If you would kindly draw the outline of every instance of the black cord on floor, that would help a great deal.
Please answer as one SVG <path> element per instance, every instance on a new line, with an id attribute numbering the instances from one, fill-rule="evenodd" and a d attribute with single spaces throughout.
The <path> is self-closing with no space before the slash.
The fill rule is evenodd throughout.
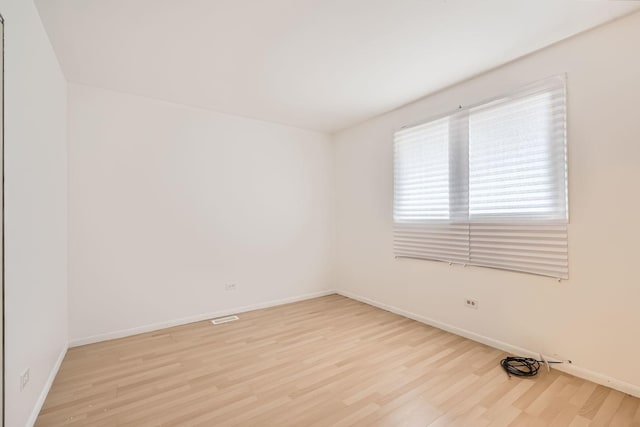
<path id="1" fill-rule="evenodd" d="M 520 357 L 507 357 L 502 359 L 500 363 L 502 367 L 510 377 L 511 375 L 528 377 L 535 376 L 538 372 L 540 368 L 540 361 L 532 358 Z"/>
<path id="2" fill-rule="evenodd" d="M 540 363 L 545 363 L 534 358 L 520 357 L 516 357 L 510 356 L 502 359 L 500 363 L 502 367 L 507 373 L 509 377 L 514 376 L 528 377 L 535 376 L 538 372 L 540 368 Z M 552 361 L 546 362 L 551 364 L 555 363 L 562 363 L 564 362 Z"/>

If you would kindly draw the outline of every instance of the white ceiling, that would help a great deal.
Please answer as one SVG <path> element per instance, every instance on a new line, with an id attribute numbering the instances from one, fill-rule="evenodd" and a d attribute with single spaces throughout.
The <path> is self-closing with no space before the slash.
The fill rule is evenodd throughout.
<path id="1" fill-rule="evenodd" d="M 146 0 L 36 0 L 40 13 L 68 80 L 233 114 L 329 132 L 349 126 L 602 23 L 640 8 L 640 2 L 618 1 L 544 0 Z"/>

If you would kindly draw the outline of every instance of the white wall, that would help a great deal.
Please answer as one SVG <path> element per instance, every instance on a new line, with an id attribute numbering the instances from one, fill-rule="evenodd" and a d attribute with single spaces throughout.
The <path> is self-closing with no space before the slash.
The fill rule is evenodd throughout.
<path id="1" fill-rule="evenodd" d="M 67 344 L 67 203 L 66 180 L 66 84 L 33 2 L 22 0 L 1 0 L 0 10 L 5 20 L 5 213 L 5 335 L 6 427 L 24 426 L 34 411 L 50 376 Z M 30 368 L 30 382 L 21 393 L 18 378 L 26 368 Z"/>
<path id="2" fill-rule="evenodd" d="M 569 357 L 577 366 L 629 383 L 640 391 L 640 369 L 634 369 L 640 356 L 640 342 L 637 338 L 640 321 L 640 285 L 638 265 L 640 234 L 638 184 L 640 180 L 640 56 L 637 49 L 640 36 L 640 13 L 578 36 L 335 135 L 336 229 L 337 235 L 336 282 L 340 289 L 467 331 L 527 349 Z M 460 104 L 472 104 L 545 77 L 568 72 L 568 117 L 570 201 L 570 280 L 560 283 L 544 277 L 472 267 L 449 266 L 443 263 L 409 260 L 395 260 L 392 251 L 392 136 L 394 129 L 454 109 Z M 480 300 L 479 310 L 469 310 L 462 305 L 466 295 Z"/>
<path id="3" fill-rule="evenodd" d="M 69 85 L 69 294 L 70 332 L 72 344 L 87 338 L 101 339 L 122 331 L 230 309 L 327 290 L 330 241 L 331 142 L 328 136 L 322 134 L 85 86 Z M 226 283 L 237 283 L 237 291 L 223 291 Z"/>

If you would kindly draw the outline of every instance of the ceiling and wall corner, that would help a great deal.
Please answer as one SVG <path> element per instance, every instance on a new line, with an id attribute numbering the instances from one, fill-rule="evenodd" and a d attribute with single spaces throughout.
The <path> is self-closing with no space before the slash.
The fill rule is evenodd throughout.
<path id="1" fill-rule="evenodd" d="M 535 1 L 491 0 L 484 1 L 364 0 L 219 0 L 215 1 L 195 0 L 35 0 L 68 82 L 94 86 L 257 119 L 326 132 L 333 132 L 353 125 L 610 20 L 640 9 L 640 3 L 623 1 L 543 0 Z"/>

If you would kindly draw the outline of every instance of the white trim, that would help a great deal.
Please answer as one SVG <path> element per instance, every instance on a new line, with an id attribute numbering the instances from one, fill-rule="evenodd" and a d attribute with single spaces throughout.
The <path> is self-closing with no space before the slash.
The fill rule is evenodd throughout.
<path id="1" fill-rule="evenodd" d="M 335 294 L 336 290 L 326 290 L 297 296 L 239 307 L 191 316 L 127 329 L 101 334 L 81 338 L 73 339 L 69 342 L 69 347 L 73 347 L 105 341 L 125 337 L 172 327 L 211 319 L 276 306 L 287 304 L 328 295 Z"/>
<path id="2" fill-rule="evenodd" d="M 55 364 L 50 373 L 48 378 L 44 385 L 39 397 L 35 404 L 31 414 L 25 426 L 28 427 L 33 427 L 41 410 L 44 403 L 59 370 L 66 354 L 68 349 L 66 344 L 61 351 Z"/>
<path id="3" fill-rule="evenodd" d="M 451 325 L 386 304 L 358 295 L 348 291 L 338 290 L 338 294 L 385 310 L 417 321 L 446 331 L 495 348 L 513 354 L 531 357 L 539 357 L 539 353 L 498 340 L 488 337 Z M 553 365 L 553 368 L 580 378 L 594 382 L 640 398 L 640 386 L 623 381 L 585 368 L 579 367 L 574 364 L 561 364 L 557 365 Z M 548 357 L 548 359 L 553 359 L 553 357 Z"/>
<path id="4" fill-rule="evenodd" d="M 232 316 L 227 316 L 219 318 L 216 318 L 212 320 L 211 321 L 212 324 L 217 325 L 226 323 L 239 320 L 239 317 L 236 315 L 230 315 Z"/>

